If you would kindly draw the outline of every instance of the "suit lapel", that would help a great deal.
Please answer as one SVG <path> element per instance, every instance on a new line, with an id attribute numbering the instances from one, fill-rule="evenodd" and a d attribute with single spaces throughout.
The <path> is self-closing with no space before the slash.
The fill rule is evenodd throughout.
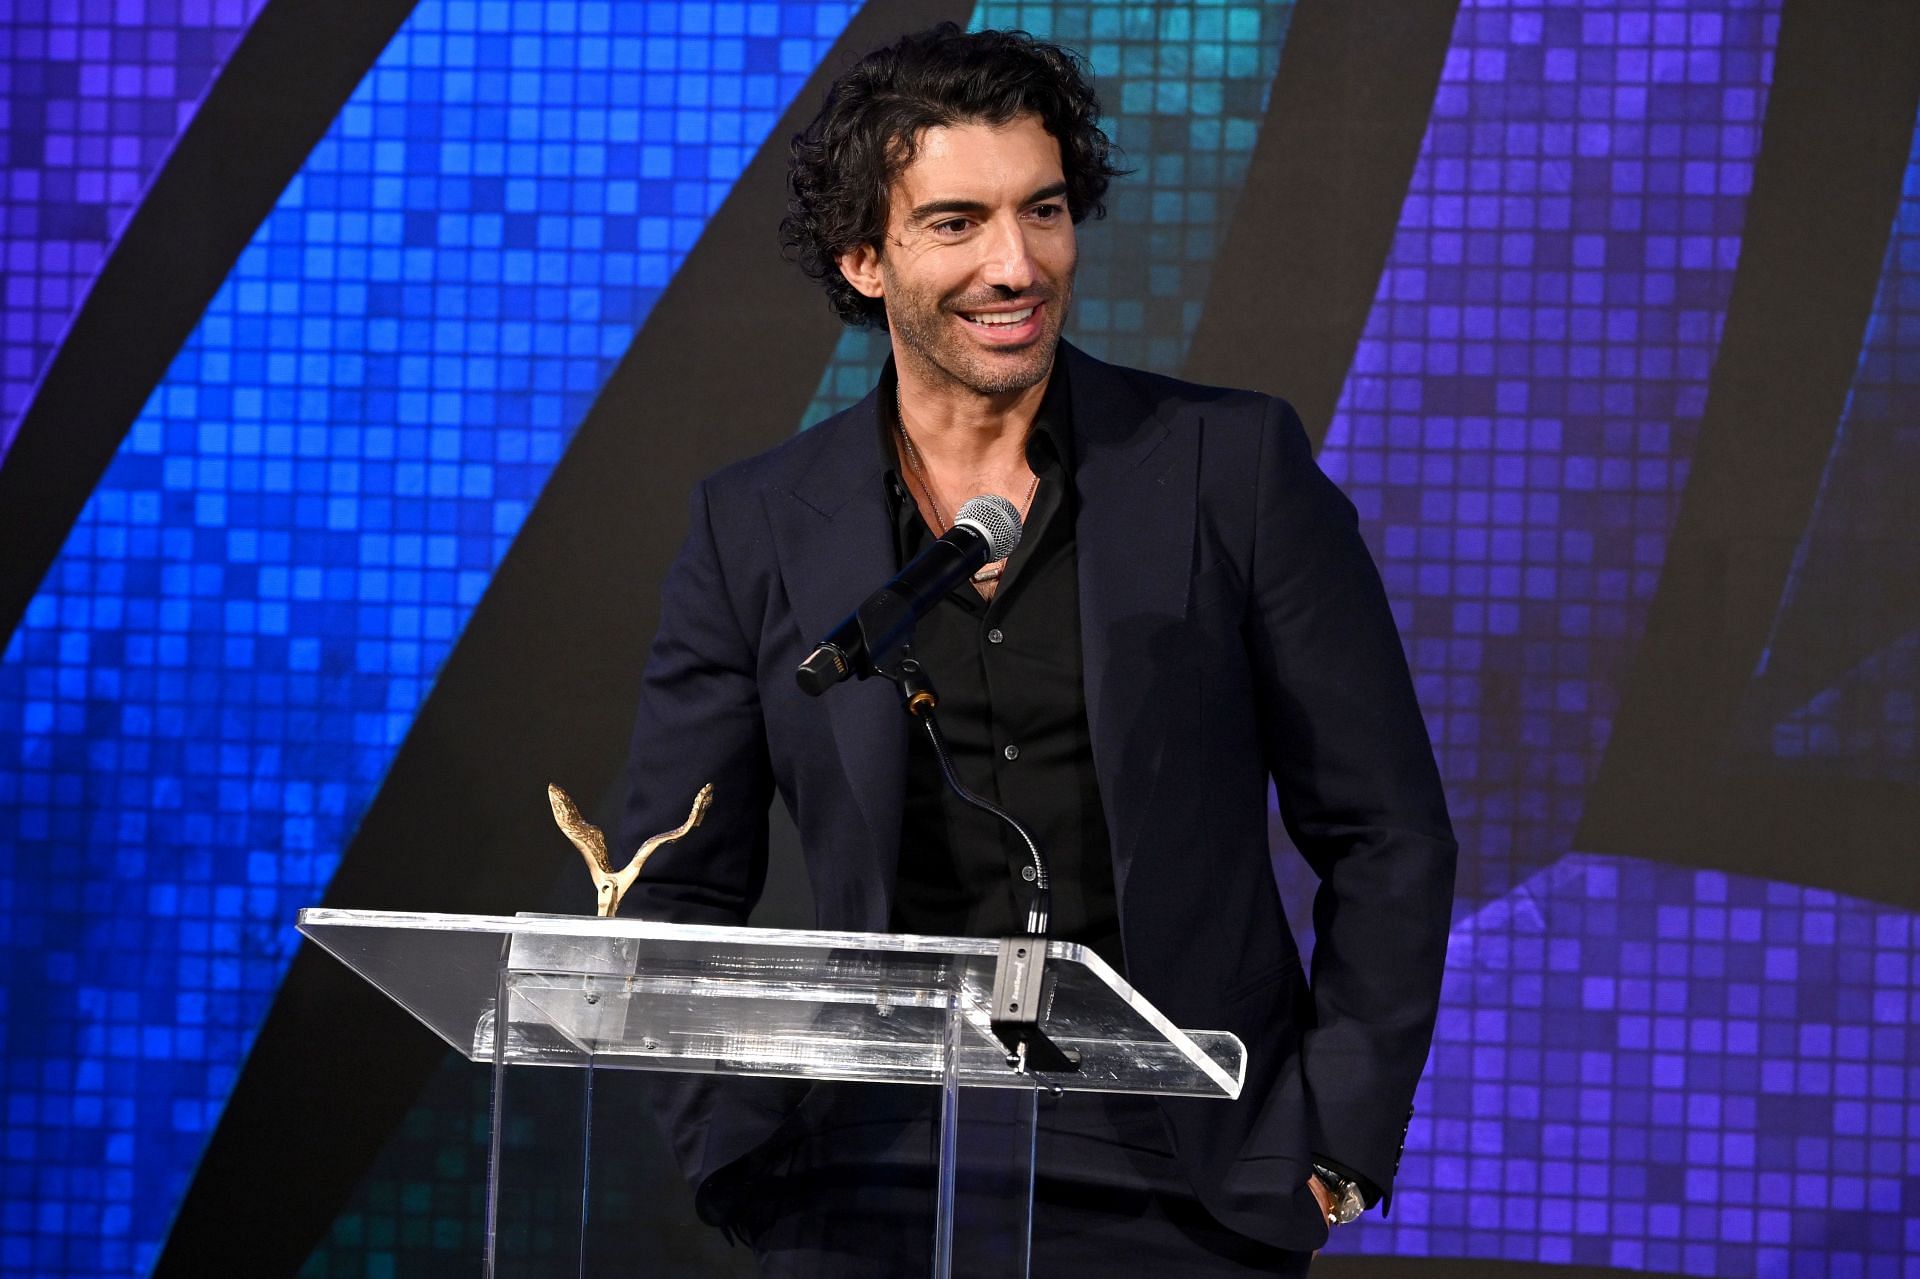
<path id="1" fill-rule="evenodd" d="M 884 495 L 883 469 L 877 444 L 876 401 L 872 394 L 843 416 L 813 429 L 823 433 L 821 449 L 790 488 L 769 488 L 765 496 L 779 570 L 804 647 L 808 650 L 894 572 L 894 536 Z M 828 718 L 848 785 L 865 820 L 889 911 L 896 880 L 909 723 L 893 687 L 882 679 L 872 679 L 838 686 L 819 699 L 815 707 Z M 871 926 L 882 930 L 888 925 L 884 912 Z"/>
<path id="2" fill-rule="evenodd" d="M 1153 684 L 1154 645 L 1185 612 L 1195 521 L 1198 432 L 1172 430 L 1165 410 L 1120 373 L 1063 343 L 1061 349 L 1071 387 L 1074 428 L 1077 556 L 1084 683 L 1096 771 L 1112 839 L 1116 887 L 1122 889 L 1145 822 L 1164 743 L 1158 706 L 1140 693 Z M 803 644 L 809 648 L 895 570 L 892 530 L 884 494 L 874 394 L 844 415 L 820 426 L 822 446 L 791 487 L 767 489 L 766 499 L 780 573 Z M 870 845 L 889 911 L 897 875 L 909 726 L 892 686 L 878 679 L 842 685 L 821 698 L 849 787 L 867 825 Z"/>
<path id="3" fill-rule="evenodd" d="M 1155 652 L 1184 614 L 1192 560 L 1197 478 L 1197 431 L 1173 431 L 1166 410 L 1121 373 L 1063 344 L 1071 385 L 1076 450 L 1077 546 L 1084 684 L 1095 766 L 1112 840 L 1116 889 L 1122 891 L 1141 835 L 1165 743 L 1158 701 L 1142 694 L 1155 685 L 1153 663 L 1168 657 Z"/>

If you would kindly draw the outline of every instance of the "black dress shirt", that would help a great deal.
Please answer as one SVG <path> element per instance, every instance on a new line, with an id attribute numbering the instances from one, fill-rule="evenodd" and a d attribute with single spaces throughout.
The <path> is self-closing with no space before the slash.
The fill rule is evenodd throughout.
<path id="1" fill-rule="evenodd" d="M 1083 684 L 1072 473 L 1071 409 L 1065 376 L 1052 377 L 1027 442 L 1027 462 L 1039 480 L 1021 538 L 990 601 L 964 581 L 918 622 L 912 647 L 939 695 L 939 718 L 962 782 L 1015 816 L 1032 833 L 1050 867 L 1053 937 L 1089 945 L 1119 970 L 1122 960 L 1109 838 L 1095 775 Z M 947 787 L 925 733 L 916 729 L 910 739 L 899 870 L 891 926 L 898 932 L 997 937 L 1018 931 L 1025 909 L 1013 890 L 1028 859 L 1020 841 L 1004 824 L 959 800 Z M 879 384 L 881 439 L 899 565 L 908 562 L 933 538 L 899 464 L 896 376 L 890 361 Z M 945 494 L 958 506 L 975 494 Z"/>

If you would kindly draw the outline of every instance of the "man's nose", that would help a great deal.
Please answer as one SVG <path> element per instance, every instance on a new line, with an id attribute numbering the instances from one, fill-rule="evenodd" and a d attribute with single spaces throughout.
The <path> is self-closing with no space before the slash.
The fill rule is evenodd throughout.
<path id="1" fill-rule="evenodd" d="M 1025 232 L 1016 217 L 994 220 L 985 241 L 986 260 L 983 273 L 985 283 L 1016 293 L 1025 291 L 1035 280 L 1035 269 Z"/>

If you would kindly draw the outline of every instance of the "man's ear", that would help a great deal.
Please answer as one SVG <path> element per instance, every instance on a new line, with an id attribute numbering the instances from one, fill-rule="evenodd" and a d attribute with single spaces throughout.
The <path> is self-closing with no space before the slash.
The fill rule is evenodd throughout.
<path id="1" fill-rule="evenodd" d="M 842 274 L 856 291 L 871 299 L 882 299 L 884 293 L 882 273 L 880 269 L 880 250 L 876 245 L 862 244 L 839 255 L 836 261 Z"/>

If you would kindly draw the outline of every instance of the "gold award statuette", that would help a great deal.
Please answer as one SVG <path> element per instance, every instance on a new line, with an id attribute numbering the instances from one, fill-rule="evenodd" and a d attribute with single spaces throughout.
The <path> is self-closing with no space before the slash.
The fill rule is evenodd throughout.
<path id="1" fill-rule="evenodd" d="M 711 783 L 703 786 L 695 797 L 687 820 L 678 828 L 646 840 L 623 869 L 614 871 L 603 832 L 584 818 L 570 796 L 557 785 L 549 784 L 548 793 L 556 823 L 587 861 L 597 892 L 597 912 L 599 917 L 610 918 L 616 915 L 621 901 L 652 854 L 660 848 L 681 838 L 700 825 L 711 803 L 713 788 Z"/>

